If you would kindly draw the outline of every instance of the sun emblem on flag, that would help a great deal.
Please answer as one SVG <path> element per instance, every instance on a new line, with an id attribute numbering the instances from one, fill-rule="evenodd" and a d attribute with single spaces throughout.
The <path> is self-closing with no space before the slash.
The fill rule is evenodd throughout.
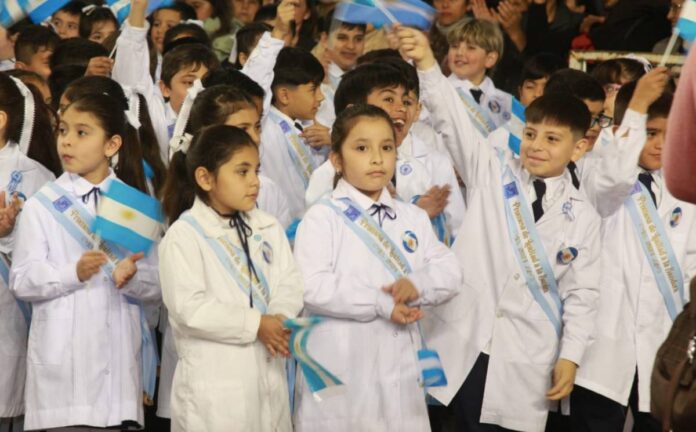
<path id="1" fill-rule="evenodd" d="M 410 253 L 414 253 L 418 247 L 418 240 L 416 234 L 409 230 L 406 230 L 402 236 L 402 242 L 404 249 Z"/>
<path id="2" fill-rule="evenodd" d="M 557 263 L 567 265 L 577 258 L 578 254 L 578 250 L 573 247 L 568 247 L 558 252 L 557 257 Z"/>
<path id="3" fill-rule="evenodd" d="M 122 218 L 125 220 L 133 220 L 136 216 L 135 212 L 130 209 L 125 209 L 120 212 L 121 219 Z"/>

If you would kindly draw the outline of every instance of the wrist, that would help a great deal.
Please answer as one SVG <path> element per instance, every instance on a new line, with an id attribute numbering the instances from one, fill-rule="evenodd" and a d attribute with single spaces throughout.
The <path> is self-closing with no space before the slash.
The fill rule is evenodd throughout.
<path id="1" fill-rule="evenodd" d="M 646 101 L 638 99 L 639 100 L 632 100 L 629 104 L 628 109 L 630 109 L 641 114 L 643 114 L 647 113 L 650 104 Z"/>

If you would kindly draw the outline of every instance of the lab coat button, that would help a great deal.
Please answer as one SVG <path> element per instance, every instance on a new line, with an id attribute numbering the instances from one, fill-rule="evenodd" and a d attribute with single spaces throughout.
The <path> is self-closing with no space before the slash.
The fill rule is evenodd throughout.
<path id="1" fill-rule="evenodd" d="M 519 272 L 518 274 L 517 272 L 514 276 L 515 281 L 516 280 L 519 280 L 520 276 Z"/>

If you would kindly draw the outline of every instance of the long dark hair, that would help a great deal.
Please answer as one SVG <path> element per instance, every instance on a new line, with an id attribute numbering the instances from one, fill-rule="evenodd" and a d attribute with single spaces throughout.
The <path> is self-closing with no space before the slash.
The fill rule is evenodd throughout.
<path id="1" fill-rule="evenodd" d="M 236 127 L 224 125 L 215 125 L 203 129 L 196 135 L 186 153 L 179 151 L 174 154 L 171 160 L 163 192 L 163 205 L 164 211 L 170 223 L 174 223 L 184 211 L 190 208 L 193 204 L 195 196 L 209 204 L 208 193 L 199 187 L 195 179 L 195 170 L 199 167 L 203 167 L 211 173 L 217 175 L 219 168 L 231 159 L 235 153 L 245 147 L 257 148 L 248 134 L 244 131 Z"/>
<path id="2" fill-rule="evenodd" d="M 57 151 L 56 140 L 55 117 L 52 110 L 44 102 L 37 89 L 31 84 L 25 84 L 30 91 L 34 100 L 35 111 L 33 128 L 27 156 L 40 163 L 55 175 L 60 176 L 62 169 Z M 5 139 L 15 142 L 19 142 L 24 120 L 25 101 L 16 84 L 7 74 L 0 72 L 0 110 L 7 114 L 8 120 Z"/>
<path id="3" fill-rule="evenodd" d="M 227 118 L 238 111 L 245 108 L 250 108 L 256 111 L 256 106 L 250 96 L 245 92 L 239 89 L 229 85 L 216 85 L 202 91 L 196 98 L 191 109 L 191 113 L 187 127 L 188 132 L 195 134 L 204 127 L 219 124 L 224 124 Z"/>

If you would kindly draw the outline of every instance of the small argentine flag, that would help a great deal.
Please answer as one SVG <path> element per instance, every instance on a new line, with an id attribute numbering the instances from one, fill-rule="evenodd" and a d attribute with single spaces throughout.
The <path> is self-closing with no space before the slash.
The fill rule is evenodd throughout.
<path id="1" fill-rule="evenodd" d="M 131 0 L 107 0 L 107 3 L 116 17 L 119 23 L 122 24 L 126 19 L 130 11 Z M 174 0 L 150 0 L 146 11 L 146 15 L 150 15 L 155 10 L 161 7 L 170 5 L 174 3 Z"/>
<path id="2" fill-rule="evenodd" d="M 103 239 L 117 244 L 134 253 L 140 252 L 147 253 L 160 236 L 163 218 L 159 201 L 140 191 L 117 180 L 112 180 L 109 185 L 107 190 L 101 197 L 97 214 L 92 230 Z"/>
<path id="3" fill-rule="evenodd" d="M 436 10 L 422 0 L 344 0 L 337 5 L 334 15 L 334 18 L 341 21 L 352 23 L 371 24 L 378 28 L 398 22 L 406 26 L 416 27 L 428 30 L 434 21 Z"/>
<path id="4" fill-rule="evenodd" d="M 525 122 L 525 107 L 513 96 L 511 110 L 511 119 L 503 126 L 509 133 L 508 146 L 513 152 L 519 155 Z"/>
<path id="5" fill-rule="evenodd" d="M 683 4 L 681 14 L 676 27 L 681 37 L 686 40 L 693 41 L 696 37 L 696 0 L 686 0 Z"/>
<path id="6" fill-rule="evenodd" d="M 0 25 L 5 28 L 11 27 L 12 25 L 28 16 L 33 23 L 40 23 L 51 16 L 54 12 L 66 5 L 71 0 L 4 0 L 0 2 Z"/>

